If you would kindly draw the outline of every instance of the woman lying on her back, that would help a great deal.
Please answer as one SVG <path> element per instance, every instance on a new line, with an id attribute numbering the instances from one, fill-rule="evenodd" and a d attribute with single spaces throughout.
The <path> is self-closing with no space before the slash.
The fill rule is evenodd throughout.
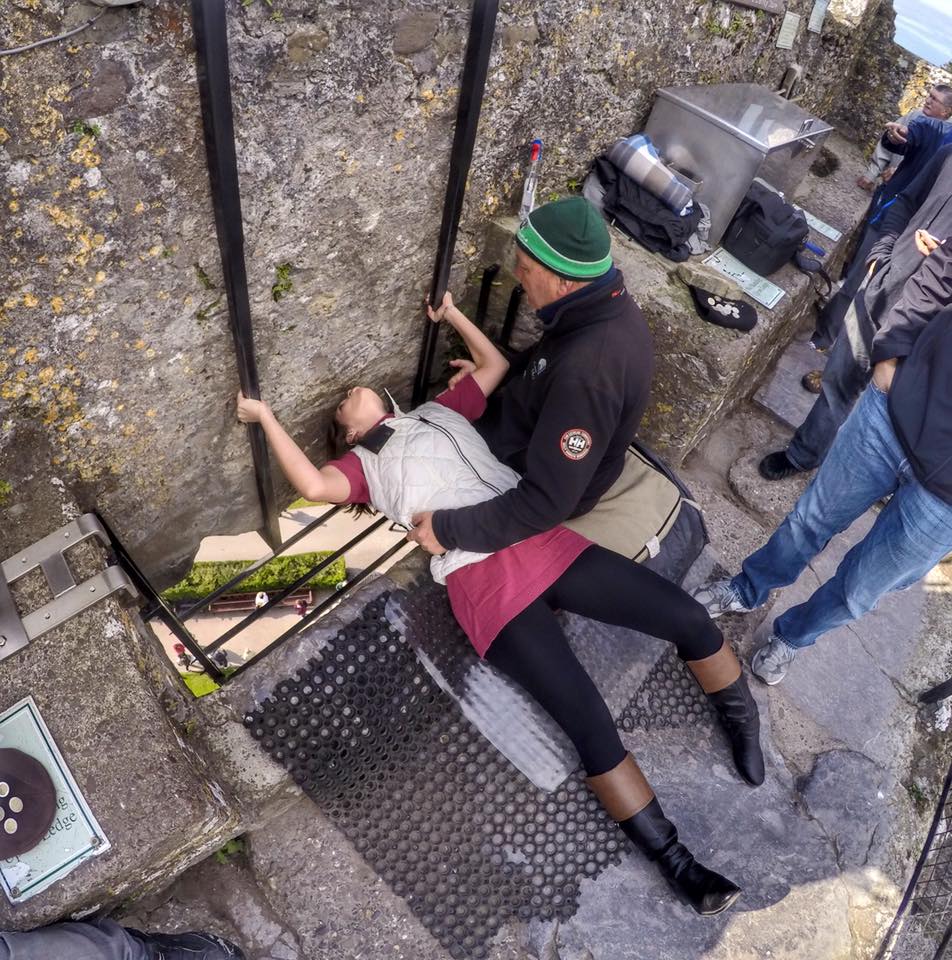
<path id="1" fill-rule="evenodd" d="M 452 610 L 479 654 L 526 689 L 564 730 L 579 752 L 590 788 L 633 843 L 658 865 L 672 888 L 700 914 L 714 914 L 729 907 L 741 892 L 735 884 L 696 862 L 663 812 L 646 778 L 623 746 L 607 706 L 563 634 L 554 610 L 565 610 L 609 624 L 631 628 L 672 642 L 715 706 L 730 737 L 738 770 L 750 784 L 764 780 L 757 710 L 733 652 L 703 607 L 682 590 L 653 572 L 560 526 L 487 556 L 454 549 L 430 561 L 434 578 L 447 586 Z M 388 415 L 382 398 L 367 387 L 354 386 L 336 408 L 332 430 L 353 449 L 318 470 L 282 428 L 266 403 L 238 396 L 238 418 L 244 422 L 260 422 L 285 476 L 307 500 L 371 505 L 395 522 L 410 526 L 415 513 L 475 504 L 515 487 L 520 476 L 494 458 L 471 422 L 482 414 L 487 397 L 503 378 L 509 364 L 489 340 L 458 310 L 448 293 L 439 309 L 428 311 L 435 322 L 445 319 L 458 331 L 472 355 L 477 368 L 435 399 L 406 414 Z"/>

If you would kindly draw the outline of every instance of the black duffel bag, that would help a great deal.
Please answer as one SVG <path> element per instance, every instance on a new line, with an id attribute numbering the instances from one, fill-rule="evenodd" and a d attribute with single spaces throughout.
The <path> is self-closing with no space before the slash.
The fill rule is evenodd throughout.
<path id="1" fill-rule="evenodd" d="M 768 276 L 796 257 L 809 234 L 809 228 L 803 213 L 788 203 L 778 193 L 755 181 L 742 202 L 721 241 L 723 248 L 761 276 Z"/>

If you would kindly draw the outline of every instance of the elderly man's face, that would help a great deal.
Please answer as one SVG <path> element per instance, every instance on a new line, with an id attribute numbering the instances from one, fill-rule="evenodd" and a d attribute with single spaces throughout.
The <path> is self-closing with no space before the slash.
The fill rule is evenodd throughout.
<path id="1" fill-rule="evenodd" d="M 571 282 L 563 280 L 554 273 L 526 254 L 520 249 L 516 249 L 516 265 L 514 274 L 524 289 L 527 301 L 533 310 L 538 310 L 564 296 L 573 286 Z"/>
<path id="2" fill-rule="evenodd" d="M 943 120 L 949 119 L 952 115 L 952 94 L 944 94 L 932 89 L 929 94 L 922 108 L 923 114 L 928 117 Z"/>

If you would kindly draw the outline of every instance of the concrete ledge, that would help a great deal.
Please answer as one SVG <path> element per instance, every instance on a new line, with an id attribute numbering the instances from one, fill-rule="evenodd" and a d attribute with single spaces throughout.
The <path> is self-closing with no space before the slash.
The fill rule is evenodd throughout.
<path id="1" fill-rule="evenodd" d="M 163 886 L 193 863 L 209 855 L 238 829 L 235 809 L 186 740 L 192 714 L 182 686 L 158 657 L 156 646 L 139 635 L 136 619 L 112 599 L 89 609 L 0 663 L 0 710 L 32 694 L 65 759 L 113 847 L 106 854 L 85 863 L 49 889 L 15 908 L 0 896 L 0 928 L 29 929 L 66 916 L 85 913 Z M 48 467 L 17 487 L 6 510 L 0 510 L 0 539 L 3 557 L 53 531 L 80 511 L 62 495 L 62 485 L 48 479 Z M 40 574 L 28 576 L 14 588 L 21 610 L 29 610 L 50 597 Z M 106 559 L 99 547 L 88 543 L 70 552 L 70 563 L 81 578 L 103 567 Z M 18 447 L 20 466 L 42 450 Z"/>

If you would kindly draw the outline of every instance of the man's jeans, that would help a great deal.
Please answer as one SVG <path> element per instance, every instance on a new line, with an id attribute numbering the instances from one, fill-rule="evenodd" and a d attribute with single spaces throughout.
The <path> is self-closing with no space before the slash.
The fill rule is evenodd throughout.
<path id="1" fill-rule="evenodd" d="M 801 470 L 813 470 L 822 462 L 842 425 L 868 382 L 870 375 L 869 347 L 876 332 L 868 316 L 849 310 L 868 272 L 865 261 L 872 246 L 879 237 L 879 231 L 868 226 L 842 286 L 820 313 L 813 342 L 822 348 L 833 343 L 822 378 L 822 389 L 804 422 L 798 428 L 787 447 L 787 455 L 791 462 Z"/>
<path id="2" fill-rule="evenodd" d="M 153 952 L 127 933 L 122 927 L 109 920 L 102 920 L 95 923 L 62 923 L 26 933 L 0 932 L 0 960 L 152 960 Z"/>
<path id="3" fill-rule="evenodd" d="M 773 632 L 793 647 L 811 646 L 821 634 L 864 616 L 886 593 L 913 585 L 952 550 L 952 506 L 926 490 L 914 476 L 889 420 L 886 395 L 871 384 L 842 428 L 816 476 L 766 545 L 747 558 L 732 584 L 745 606 L 752 609 L 765 603 L 771 589 L 793 583 L 808 564 L 829 542 L 882 497 L 893 494 L 864 539 L 850 549 L 833 576 L 806 601 L 784 612 L 774 621 Z"/>

